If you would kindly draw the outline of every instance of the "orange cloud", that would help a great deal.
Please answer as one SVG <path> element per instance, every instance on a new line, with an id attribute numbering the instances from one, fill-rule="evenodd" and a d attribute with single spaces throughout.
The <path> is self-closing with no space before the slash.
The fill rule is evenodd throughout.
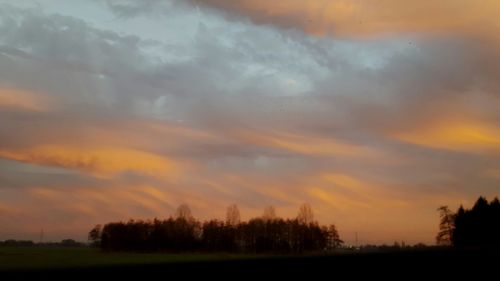
<path id="1" fill-rule="evenodd" d="M 398 139 L 410 143 L 427 147 L 433 148 L 467 152 L 480 153 L 491 151 L 500 151 L 500 127 L 475 121 L 465 121 L 453 120 L 451 121 L 443 121 L 397 133 L 394 136 Z"/>
<path id="2" fill-rule="evenodd" d="M 192 2 L 201 3 L 221 9 L 248 16 L 255 22 L 265 24 L 273 24 L 288 28 L 297 28 L 312 34 L 321 35 L 332 33 L 337 35 L 352 36 L 368 35 L 380 33 L 434 31 L 454 31 L 489 32 L 495 35 L 491 30 L 500 27 L 500 21 L 498 15 L 500 8 L 500 2 L 494 0 L 474 1 L 441 0 L 433 1 L 368 0 L 306 0 L 277 0 L 273 1 L 263 0 L 243 0 L 239 1 L 225 0 L 196 0 Z"/>
<path id="3" fill-rule="evenodd" d="M 123 148 L 93 147 L 82 147 L 59 145 L 41 145 L 29 149 L 7 150 L 0 150 L 0 157 L 33 164 L 61 167 L 83 171 L 99 176 L 108 176 L 129 171 L 153 176 L 162 177 L 171 175 L 178 171 L 179 165 L 175 164 L 170 160 L 160 156 L 150 153 L 133 149 Z"/>
<path id="4" fill-rule="evenodd" d="M 378 156 L 379 152 L 371 148 L 345 142 L 331 138 L 325 138 L 294 134 L 286 132 L 252 132 L 248 131 L 237 133 L 237 136 L 247 142 L 257 145 L 271 147 L 293 152 L 298 154 L 318 156 L 343 156 L 362 157 L 366 158 L 371 157 Z"/>
<path id="5" fill-rule="evenodd" d="M 398 199 L 396 192 L 389 192 L 388 188 L 380 185 L 380 183 L 370 182 L 348 175 L 340 173 L 326 173 L 322 175 L 318 175 L 317 179 L 313 179 L 313 185 L 307 188 L 308 192 L 312 197 L 317 198 L 332 206 L 337 208 L 348 209 L 355 212 L 356 209 L 367 209 L 376 208 L 389 205 L 403 207 L 407 205 L 404 200 Z"/>
<path id="6" fill-rule="evenodd" d="M 0 108 L 4 107 L 19 110 L 40 112 L 48 110 L 49 106 L 47 100 L 43 100 L 40 96 L 34 93 L 15 89 L 7 89 L 3 88 L 5 89 L 0 89 Z"/>
<path id="7" fill-rule="evenodd" d="M 213 211 L 213 207 L 216 203 L 206 198 L 197 198 L 196 195 L 188 194 L 184 194 L 180 188 L 175 189 L 149 185 L 130 185 L 108 186 L 100 187 L 66 188 L 34 187 L 27 190 L 26 197 L 32 198 L 36 201 L 38 206 L 43 206 L 40 210 L 54 208 L 60 210 L 62 214 L 69 212 L 75 214 L 83 219 L 88 218 L 93 220 L 100 219 L 102 220 L 105 215 L 107 220 L 127 220 L 131 218 L 138 219 L 150 219 L 155 217 L 162 218 L 166 218 L 174 214 L 175 208 L 180 204 L 186 201 L 186 196 L 190 195 L 187 202 L 191 208 L 208 210 L 204 213 L 196 215 L 202 218 L 206 218 L 208 214 Z M 224 210 L 224 204 L 219 209 Z"/>

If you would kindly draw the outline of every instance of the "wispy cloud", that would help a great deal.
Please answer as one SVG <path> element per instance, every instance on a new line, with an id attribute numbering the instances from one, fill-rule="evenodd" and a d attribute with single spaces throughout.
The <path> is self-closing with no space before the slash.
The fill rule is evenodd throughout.
<path id="1" fill-rule="evenodd" d="M 437 121 L 422 128 L 411 128 L 407 131 L 404 131 L 396 134 L 396 138 L 415 144 L 437 149 L 452 150 L 477 153 L 498 153 L 500 150 L 500 128 L 493 124 L 488 124 L 485 122 L 471 122 L 468 120 L 445 122 Z"/>
<path id="2" fill-rule="evenodd" d="M 49 110 L 50 108 L 49 102 L 45 99 L 43 99 L 35 93 L 14 89 L 0 89 L 0 108 L 3 108 L 5 110 L 16 110 L 37 112 L 41 112 Z"/>
<path id="3" fill-rule="evenodd" d="M 307 1 L 295 0 L 279 0 L 275 1 L 255 0 L 232 1 L 228 0 L 191 0 L 196 4 L 209 6 L 242 16 L 246 16 L 256 23 L 276 25 L 287 28 L 295 28 L 317 35 L 366 36 L 385 34 L 411 32 L 426 32 L 481 33 L 486 32 L 495 37 L 494 30 L 499 27 L 499 22 L 495 12 L 499 9 L 498 1 L 490 0 L 478 2 L 470 1 L 463 1 L 441 0 L 430 3 L 420 1 L 372 0 L 348 1 L 311 0 Z"/>
<path id="4" fill-rule="evenodd" d="M 164 157 L 158 155 L 136 150 L 120 148 L 111 148 L 101 147 L 93 148 L 50 145 L 38 146 L 24 150 L 0 150 L 0 157 L 32 164 L 37 164 L 47 166 L 54 166 L 69 169 L 74 169 L 100 176 L 112 175 L 118 173 L 131 172 L 160 177 L 167 177 L 178 172 L 179 168 L 174 162 Z"/>

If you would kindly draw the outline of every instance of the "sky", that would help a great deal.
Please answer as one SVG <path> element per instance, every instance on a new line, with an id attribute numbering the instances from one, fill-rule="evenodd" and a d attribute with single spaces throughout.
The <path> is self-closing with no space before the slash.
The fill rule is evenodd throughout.
<path id="1" fill-rule="evenodd" d="M 454 210 L 461 204 L 470 207 L 480 194 L 492 200 L 500 191 L 500 2 L 493 0 L 438 0 L 434 1 L 392 0 L 163 0 L 136 1 L 88 0 L 0 0 L 0 239 L 38 239 L 42 228 L 46 241 L 70 238 L 84 241 L 93 225 L 122 220 L 168 218 L 182 202 L 189 205 L 195 217 L 203 220 L 224 219 L 227 206 L 237 204 L 244 220 L 261 215 L 266 205 L 273 205 L 280 217 L 294 218 L 302 202 L 310 204 L 320 224 L 335 224 L 346 243 L 353 243 L 357 232 L 360 243 L 391 244 L 395 241 L 433 244 L 438 228 L 438 206 L 447 205 Z"/>

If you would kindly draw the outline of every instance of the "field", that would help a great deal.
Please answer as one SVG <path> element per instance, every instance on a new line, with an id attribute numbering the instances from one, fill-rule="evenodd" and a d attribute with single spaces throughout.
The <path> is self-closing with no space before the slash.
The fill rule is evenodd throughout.
<path id="1" fill-rule="evenodd" d="M 174 276 L 181 275 L 185 277 L 215 277 L 222 279 L 237 276 L 256 279 L 262 276 L 296 277 L 301 276 L 311 277 L 334 276 L 397 276 L 402 271 L 414 277 L 442 276 L 448 279 L 454 276 L 472 276 L 477 278 L 484 274 L 488 274 L 497 270 L 500 259 L 498 252 L 463 252 L 448 250 L 437 250 L 366 253 L 340 253 L 332 255 L 294 256 L 277 256 L 222 254 L 179 254 L 157 253 L 103 253 L 96 249 L 86 248 L 55 248 L 28 247 L 22 248 L 0 247 L 0 280 L 54 280 L 58 279 L 73 280 L 87 280 L 93 276 L 106 277 L 111 280 L 151 278 L 155 276 Z"/>
<path id="2" fill-rule="evenodd" d="M 126 252 L 112 253 L 101 252 L 99 249 L 82 247 L 78 248 L 54 247 L 0 247 L 0 271 L 13 270 L 26 270 L 47 269 L 82 268 L 99 267 L 156 264 L 177 263 L 211 261 L 219 261 L 239 259 L 248 259 L 257 258 L 260 256 L 220 254 L 201 254 L 197 253 L 191 254 L 146 253 L 130 253 Z"/>

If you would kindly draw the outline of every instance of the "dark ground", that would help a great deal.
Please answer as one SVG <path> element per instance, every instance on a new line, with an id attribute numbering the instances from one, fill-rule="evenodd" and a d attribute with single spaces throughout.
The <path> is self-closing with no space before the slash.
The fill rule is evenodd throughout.
<path id="1" fill-rule="evenodd" d="M 57 269 L 9 269 L 0 271 L 0 280 L 132 280 L 174 280 L 183 279 L 216 280 L 227 279 L 232 280 L 274 278 L 278 280 L 311 280 L 315 279 L 330 280 L 345 278 L 353 279 L 368 278 L 402 280 L 422 279 L 427 280 L 450 280 L 454 279 L 477 280 L 485 279 L 492 280 L 500 280 L 500 254 L 496 251 L 488 251 L 421 250 L 379 253 L 356 253 L 327 256 L 275 257 L 267 257 L 259 258 L 174 262 L 155 264 L 129 265 L 110 265 L 86 267 L 69 267 Z"/>

